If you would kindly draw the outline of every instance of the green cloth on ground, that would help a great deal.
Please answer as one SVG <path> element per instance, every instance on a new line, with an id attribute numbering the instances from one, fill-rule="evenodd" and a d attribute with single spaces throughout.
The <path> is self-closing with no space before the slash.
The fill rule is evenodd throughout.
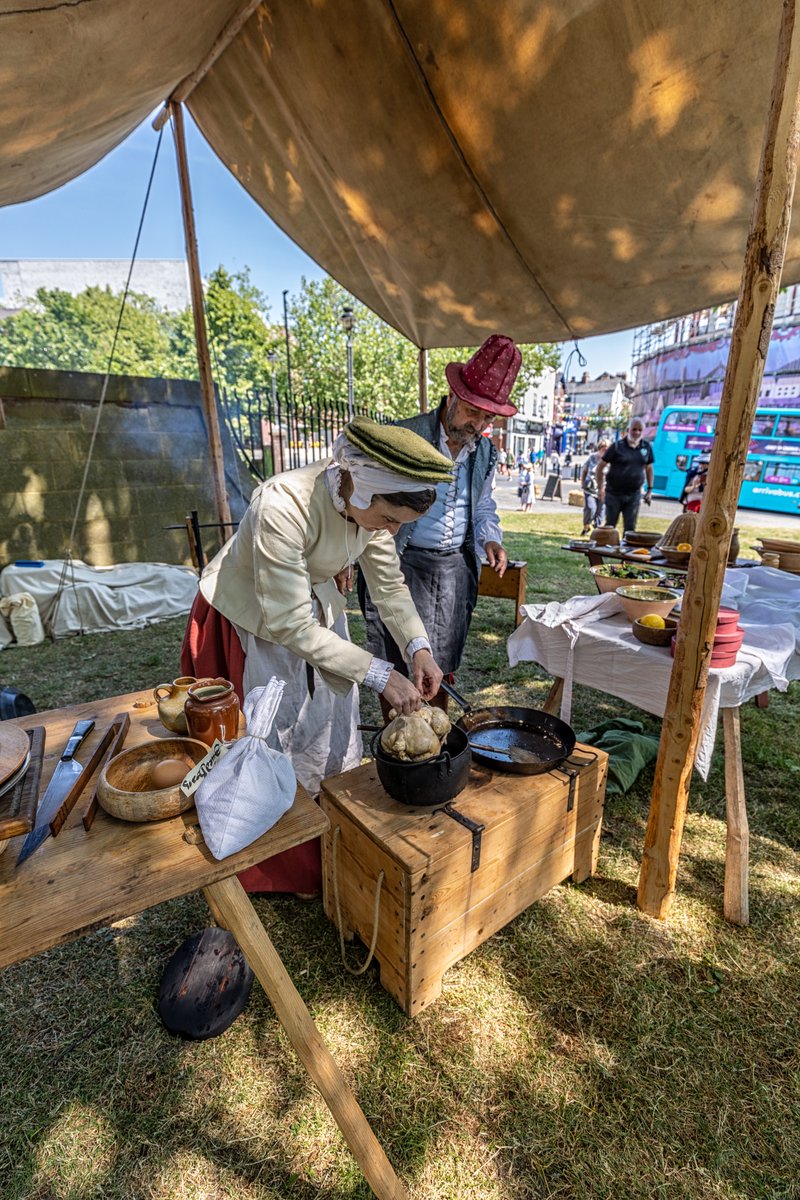
<path id="1" fill-rule="evenodd" d="M 371 419 L 358 416 L 344 428 L 345 435 L 350 442 L 372 458 L 397 473 L 422 482 L 451 482 L 453 473 L 453 462 L 433 447 L 429 442 L 413 431 L 404 427 L 379 424 Z"/>
<path id="2" fill-rule="evenodd" d="M 600 748 L 609 755 L 608 770 L 607 795 L 623 794 L 632 787 L 642 770 L 658 756 L 659 739 L 645 732 L 642 723 L 624 718 L 615 718 L 600 723 L 593 727 L 577 734 L 578 741 Z"/>

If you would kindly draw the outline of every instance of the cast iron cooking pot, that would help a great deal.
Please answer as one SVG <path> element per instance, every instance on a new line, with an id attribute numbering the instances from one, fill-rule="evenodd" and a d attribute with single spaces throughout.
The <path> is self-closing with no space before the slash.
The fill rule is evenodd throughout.
<path id="1" fill-rule="evenodd" d="M 442 681 L 441 688 L 463 709 L 463 715 L 453 728 L 466 732 L 475 759 L 497 771 L 533 775 L 544 773 L 558 766 L 573 753 L 576 742 L 576 734 L 570 726 L 559 718 L 542 710 L 513 706 L 499 706 L 475 709 L 451 686 Z M 524 752 L 525 761 L 514 761 L 507 756 L 516 748 Z"/>
<path id="2" fill-rule="evenodd" d="M 465 788 L 468 781 L 471 759 L 468 735 L 461 729 L 453 725 L 439 754 L 416 762 L 403 761 L 386 754 L 380 742 L 383 727 L 374 732 L 371 747 L 381 784 L 390 796 L 401 803 L 416 806 L 430 806 L 446 804 Z M 375 726 L 362 726 L 368 730 L 375 730 Z"/>

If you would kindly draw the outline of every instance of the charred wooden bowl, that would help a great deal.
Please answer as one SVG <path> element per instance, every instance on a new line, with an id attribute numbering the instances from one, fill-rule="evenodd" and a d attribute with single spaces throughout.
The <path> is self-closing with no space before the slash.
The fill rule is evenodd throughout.
<path id="1" fill-rule="evenodd" d="M 665 628 L 659 629 L 643 625 L 639 617 L 632 622 L 632 634 L 642 643 L 648 645 L 669 648 L 672 637 L 676 634 L 678 623 L 676 618 L 668 616 L 665 619 Z"/>
<path id="2" fill-rule="evenodd" d="M 109 814 L 120 819 L 135 822 L 156 821 L 176 816 L 192 807 L 194 802 L 192 797 L 185 797 L 178 784 L 162 788 L 154 788 L 151 781 L 153 768 L 165 759 L 177 759 L 185 762 L 187 772 L 205 757 L 209 748 L 199 740 L 183 737 L 170 737 L 151 741 L 125 750 L 110 761 L 101 772 L 97 787 L 98 804 Z"/>

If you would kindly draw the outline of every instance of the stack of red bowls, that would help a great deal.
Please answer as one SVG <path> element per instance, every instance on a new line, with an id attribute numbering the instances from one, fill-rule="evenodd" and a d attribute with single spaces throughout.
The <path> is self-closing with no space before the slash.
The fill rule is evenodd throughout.
<path id="1" fill-rule="evenodd" d="M 709 666 L 716 668 L 725 668 L 734 665 L 744 639 L 744 631 L 738 624 L 739 612 L 733 609 L 721 607 L 718 612 L 717 626 Z M 676 638 L 672 637 L 671 652 L 674 658 Z"/>

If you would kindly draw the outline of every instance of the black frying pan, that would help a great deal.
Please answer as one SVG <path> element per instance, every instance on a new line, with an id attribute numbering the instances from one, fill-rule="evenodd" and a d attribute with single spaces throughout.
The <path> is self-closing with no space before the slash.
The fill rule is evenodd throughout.
<path id="1" fill-rule="evenodd" d="M 576 736 L 571 727 L 559 718 L 542 710 L 513 706 L 498 706 L 475 709 L 449 685 L 442 683 L 441 687 L 464 711 L 456 725 L 467 733 L 474 758 L 485 765 L 502 772 L 534 775 L 546 772 L 556 767 L 571 755 L 576 743 Z M 515 748 L 525 752 L 521 762 L 512 758 Z"/>

